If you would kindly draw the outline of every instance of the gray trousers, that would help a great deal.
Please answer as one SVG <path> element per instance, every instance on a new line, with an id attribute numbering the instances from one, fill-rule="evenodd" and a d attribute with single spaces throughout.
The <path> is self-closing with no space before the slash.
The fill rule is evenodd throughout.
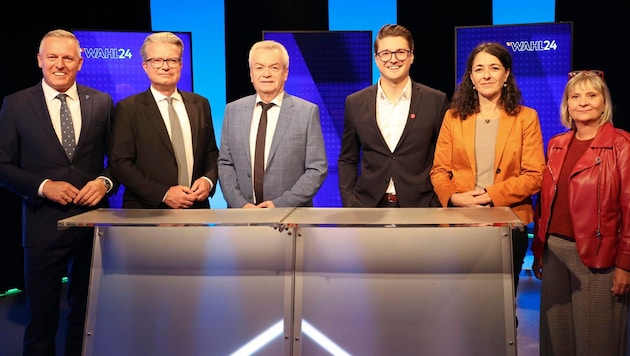
<path id="1" fill-rule="evenodd" d="M 603 269 L 590 269 L 581 262 L 574 242 L 555 236 L 549 236 L 543 256 L 543 273 L 541 289 L 540 320 L 540 355 L 545 356 L 575 355 L 580 356 L 626 356 L 627 341 L 628 295 L 621 297 L 613 297 L 611 290 L 614 267 Z"/>

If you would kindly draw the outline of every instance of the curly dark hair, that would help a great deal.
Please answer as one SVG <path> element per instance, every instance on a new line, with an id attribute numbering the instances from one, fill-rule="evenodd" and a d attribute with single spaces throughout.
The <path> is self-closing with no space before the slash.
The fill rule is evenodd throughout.
<path id="1" fill-rule="evenodd" d="M 480 52 L 486 52 L 498 58 L 506 70 L 511 70 L 502 91 L 499 101 L 499 106 L 509 114 L 514 115 L 519 114 L 523 101 L 521 93 L 516 83 L 512 69 L 512 57 L 508 50 L 499 43 L 491 42 L 486 42 L 478 45 L 472 50 L 467 59 L 466 70 L 453 96 L 451 103 L 451 107 L 453 115 L 463 120 L 480 111 L 479 104 L 478 94 L 474 87 L 470 77 L 472 70 L 472 65 L 475 58 Z"/>

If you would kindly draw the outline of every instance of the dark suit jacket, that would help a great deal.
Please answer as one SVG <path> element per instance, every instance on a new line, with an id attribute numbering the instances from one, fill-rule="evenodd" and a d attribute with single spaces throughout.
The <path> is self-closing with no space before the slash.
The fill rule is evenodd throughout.
<path id="1" fill-rule="evenodd" d="M 114 105 L 110 95 L 82 85 L 77 85 L 81 109 L 82 123 L 81 131 L 74 157 L 70 162 L 55 133 L 47 107 L 41 83 L 32 87 L 6 96 L 0 111 L 0 184 L 22 197 L 24 206 L 23 231 L 23 246 L 28 247 L 42 247 L 68 245 L 72 243 L 71 236 L 64 230 L 57 230 L 57 221 L 99 207 L 108 207 L 108 201 L 105 197 L 98 206 L 90 208 L 72 205 L 64 206 L 38 196 L 38 188 L 44 179 L 67 181 L 80 189 L 89 181 L 101 176 L 111 177 L 108 170 L 104 169 L 110 120 Z M 87 234 L 92 235 L 92 230 L 85 229 Z"/>
<path id="2" fill-rule="evenodd" d="M 110 165 L 113 176 L 126 188 L 123 197 L 123 208 L 168 208 L 162 201 L 169 187 L 177 185 L 177 163 L 167 129 L 151 91 L 148 90 L 119 101 L 116 106 L 113 123 L 110 156 Z M 209 178 L 214 183 L 210 195 L 215 193 L 218 177 L 217 160 L 218 154 L 209 102 L 206 98 L 196 94 L 180 91 L 191 124 L 194 163 L 192 177 L 193 182 L 202 176 Z M 209 208 L 209 200 L 194 203 L 193 208 Z"/>
<path id="3" fill-rule="evenodd" d="M 377 84 L 371 86 L 350 95 L 345 99 L 344 130 L 338 163 L 339 179 L 339 187 L 343 205 L 347 207 L 376 207 L 385 194 L 390 178 L 393 178 L 400 207 L 425 207 L 440 206 L 433 190 L 429 175 L 432 165 L 436 142 L 444 115 L 448 107 L 448 99 L 445 93 L 412 81 L 412 90 L 410 110 L 404 130 L 395 150 L 391 152 L 377 125 L 376 114 Z"/>

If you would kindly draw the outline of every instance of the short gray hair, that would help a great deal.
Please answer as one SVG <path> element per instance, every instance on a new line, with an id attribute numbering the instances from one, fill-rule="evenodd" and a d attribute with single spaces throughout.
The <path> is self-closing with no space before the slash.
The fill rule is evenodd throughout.
<path id="1" fill-rule="evenodd" d="M 251 48 L 249 52 L 248 60 L 248 64 L 251 69 L 253 53 L 257 50 L 261 49 L 274 50 L 280 51 L 282 55 L 283 64 L 285 68 L 289 68 L 289 56 L 287 51 L 285 47 L 281 43 L 271 40 L 264 40 L 255 43 Z"/>
<path id="2" fill-rule="evenodd" d="M 143 61 L 147 60 L 146 55 L 146 48 L 149 44 L 154 43 L 164 43 L 173 44 L 180 48 L 180 59 L 184 49 L 184 43 L 179 37 L 174 34 L 170 32 L 157 32 L 150 35 L 146 37 L 140 49 L 140 53 Z"/>
<path id="3" fill-rule="evenodd" d="M 81 58 L 81 49 L 79 41 L 73 33 L 62 29 L 55 29 L 57 30 L 52 30 L 46 33 L 41 40 L 38 51 L 40 55 L 43 50 L 44 44 L 45 39 L 53 37 L 58 38 L 62 38 L 69 39 L 73 40 L 76 44 L 77 50 L 77 56 Z"/>

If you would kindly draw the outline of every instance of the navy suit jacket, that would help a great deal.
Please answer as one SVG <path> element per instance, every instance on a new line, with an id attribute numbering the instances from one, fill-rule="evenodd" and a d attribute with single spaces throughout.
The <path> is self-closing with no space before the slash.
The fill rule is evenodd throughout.
<path id="1" fill-rule="evenodd" d="M 38 196 L 38 188 L 44 179 L 66 181 L 80 189 L 89 181 L 101 176 L 105 176 L 113 180 L 105 166 L 110 121 L 114 106 L 110 95 L 82 85 L 77 85 L 81 111 L 81 130 L 73 159 L 69 160 L 54 130 L 47 107 L 41 82 L 34 86 L 6 96 L 0 111 L 0 184 L 23 198 L 23 246 L 28 247 L 44 247 L 68 245 L 72 243 L 71 238 L 66 230 L 57 230 L 57 221 L 96 208 L 109 206 L 107 196 L 95 207 L 82 207 L 71 204 L 64 206 Z M 92 235 L 91 230 L 85 230 Z"/>
<path id="2" fill-rule="evenodd" d="M 399 205 L 403 207 L 427 207 L 440 206 L 432 186 L 429 173 L 432 167 L 436 143 L 443 118 L 449 104 L 446 94 L 442 92 L 413 81 L 410 108 L 405 127 L 395 150 L 391 152 L 377 124 L 376 116 L 377 84 L 368 87 L 346 97 L 344 119 L 344 130 L 338 163 L 339 179 L 339 187 L 343 205 L 347 207 L 377 207 L 386 192 L 390 178 L 393 178 Z"/>
<path id="3" fill-rule="evenodd" d="M 154 97 L 150 90 L 125 98 L 117 103 L 113 120 L 110 159 L 110 165 L 113 176 L 125 187 L 123 198 L 123 208 L 169 208 L 162 200 L 170 187 L 178 185 L 177 174 L 177 163 L 168 132 Z M 218 178 L 217 160 L 218 154 L 209 102 L 206 98 L 193 93 L 178 91 L 181 95 L 190 121 L 194 162 L 191 182 L 203 176 L 209 178 L 214 184 L 209 196 L 214 195 Z M 195 202 L 192 208 L 210 208 L 209 199 L 202 202 Z"/>

